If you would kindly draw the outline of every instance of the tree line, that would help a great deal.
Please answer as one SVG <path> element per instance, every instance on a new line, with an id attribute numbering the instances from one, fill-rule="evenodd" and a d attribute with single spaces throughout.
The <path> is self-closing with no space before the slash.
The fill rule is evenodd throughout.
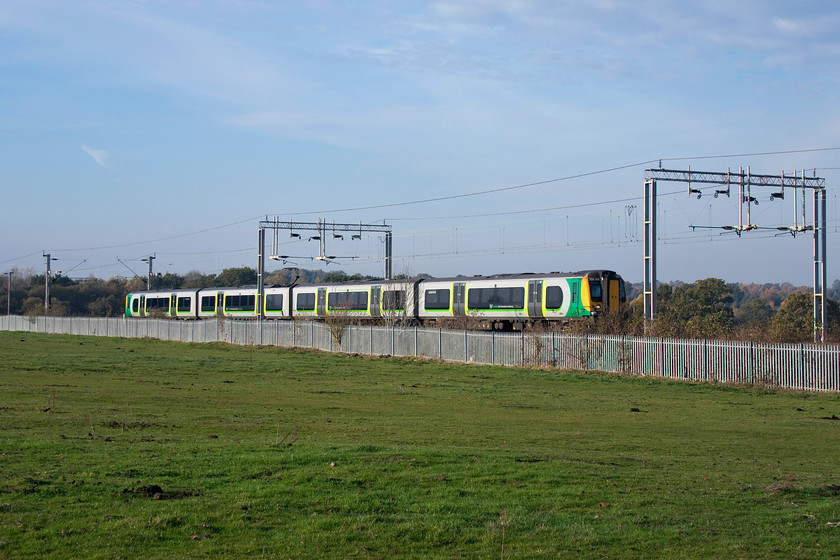
<path id="1" fill-rule="evenodd" d="M 125 301 L 128 293 L 147 289 L 149 279 L 137 276 L 129 279 L 117 277 L 106 280 L 95 278 L 73 279 L 58 274 L 50 279 L 50 316 L 93 316 L 104 317 L 123 316 L 125 309 Z M 4 278 L 0 300 L 0 313 L 9 312 L 16 315 L 38 316 L 45 314 L 45 274 L 36 274 L 32 269 L 12 269 L 11 292 L 9 294 L 8 277 Z M 204 288 L 257 285 L 257 271 L 249 267 L 227 268 L 219 274 L 205 274 L 195 271 L 182 275 L 171 273 L 161 274 L 151 277 L 152 290 L 196 289 Z M 266 274 L 265 285 L 287 285 L 293 282 L 304 283 L 373 280 L 372 276 L 348 275 L 341 271 L 332 271 L 296 269 L 283 269 Z"/>
<path id="2" fill-rule="evenodd" d="M 603 318 L 597 322 L 583 324 L 578 327 L 604 333 L 688 338 L 735 339 L 774 342 L 805 342 L 813 340 L 813 296 L 810 289 L 786 284 L 749 284 L 727 283 L 715 277 L 690 283 L 676 282 L 657 286 L 658 317 L 645 329 L 643 322 L 643 298 L 640 285 L 627 283 L 630 313 Z M 73 279 L 57 275 L 50 283 L 50 314 L 60 316 L 93 316 L 110 317 L 123 315 L 128 292 L 146 290 L 147 278 Z M 0 312 L 32 316 L 44 314 L 45 276 L 28 269 L 14 269 L 10 294 L 7 284 L 1 287 Z M 152 289 L 177 289 L 256 285 L 258 272 L 251 267 L 226 268 L 219 274 L 204 274 L 194 271 L 183 275 L 168 273 L 152 277 Z M 372 280 L 374 277 L 335 271 L 287 269 L 266 273 L 265 285 Z M 829 338 L 836 342 L 840 336 L 840 280 L 835 280 L 826 295 Z"/>
<path id="3" fill-rule="evenodd" d="M 706 278 L 690 284 L 680 282 L 657 285 L 657 317 L 644 329 L 644 299 L 637 285 L 631 292 L 635 296 L 630 305 L 630 313 L 619 320 L 623 333 L 678 338 L 732 339 L 765 342 L 813 342 L 814 324 L 814 300 L 811 288 L 795 287 L 790 284 L 728 284 L 718 278 Z M 840 280 L 835 280 L 826 296 L 827 338 L 836 343 L 840 337 Z"/>

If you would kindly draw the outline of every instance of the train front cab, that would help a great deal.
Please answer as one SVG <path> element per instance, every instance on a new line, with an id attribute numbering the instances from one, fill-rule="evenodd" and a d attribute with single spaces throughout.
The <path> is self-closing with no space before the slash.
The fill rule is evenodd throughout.
<path id="1" fill-rule="evenodd" d="M 623 312 L 626 307 L 626 294 L 623 280 L 616 272 L 606 270 L 588 272 L 582 284 L 582 304 L 593 315 L 598 315 L 610 312 Z"/>
<path id="2" fill-rule="evenodd" d="M 176 290 L 155 292 L 147 291 L 129 293 L 126 298 L 126 309 L 125 316 L 130 317 L 163 317 L 185 319 L 194 319 L 197 315 L 197 306 L 196 290 Z"/>
<path id="3" fill-rule="evenodd" d="M 125 317 L 141 317 L 145 315 L 145 295 L 138 293 L 130 293 L 126 296 Z"/>

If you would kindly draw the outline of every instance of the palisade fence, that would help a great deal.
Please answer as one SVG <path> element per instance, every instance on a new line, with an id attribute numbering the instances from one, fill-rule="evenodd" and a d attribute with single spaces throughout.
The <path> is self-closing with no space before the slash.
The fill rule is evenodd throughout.
<path id="1" fill-rule="evenodd" d="M 0 330 L 131 338 L 148 338 L 186 342 L 225 342 L 238 345 L 271 345 L 375 355 L 410 356 L 458 362 L 512 366 L 538 366 L 656 376 L 694 381 L 715 382 L 818 391 L 840 391 L 840 345 L 772 344 L 731 341 L 694 340 L 552 333 L 507 333 L 447 330 L 419 327 L 343 326 L 339 343 L 332 335 L 329 326 L 315 321 L 251 321 L 216 319 L 197 321 L 177 321 L 164 319 L 2 316 L 0 320 Z"/>

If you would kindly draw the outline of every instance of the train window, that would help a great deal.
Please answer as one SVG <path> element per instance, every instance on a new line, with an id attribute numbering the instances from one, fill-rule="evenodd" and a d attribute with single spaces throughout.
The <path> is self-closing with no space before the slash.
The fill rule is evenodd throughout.
<path id="1" fill-rule="evenodd" d="M 132 312 L 134 313 L 138 313 L 139 311 L 139 299 L 134 299 L 132 302 Z"/>
<path id="2" fill-rule="evenodd" d="M 266 294 L 266 300 L 265 311 L 283 311 L 283 294 Z"/>
<path id="3" fill-rule="evenodd" d="M 255 295 L 246 295 L 225 295 L 225 311 L 240 311 L 251 312 L 255 311 Z"/>
<path id="4" fill-rule="evenodd" d="M 555 310 L 562 308 L 563 302 L 563 289 L 559 286 L 548 286 L 546 289 L 546 294 L 545 305 L 546 309 Z"/>
<path id="5" fill-rule="evenodd" d="M 590 296 L 593 301 L 601 301 L 602 297 L 602 286 L 600 280 L 594 280 L 590 279 L 589 282 L 590 292 Z"/>
<path id="6" fill-rule="evenodd" d="M 424 306 L 426 310 L 448 310 L 450 307 L 450 289 L 441 289 L 437 290 L 425 290 L 425 304 Z"/>
<path id="7" fill-rule="evenodd" d="M 383 310 L 396 311 L 405 309 L 405 291 L 399 290 L 401 291 L 385 291 L 382 296 L 382 302 L 381 306 Z"/>
<path id="8" fill-rule="evenodd" d="M 192 297 L 179 297 L 177 300 L 177 312 L 189 312 L 191 307 L 191 303 Z"/>
<path id="9" fill-rule="evenodd" d="M 493 288 L 472 288 L 468 290 L 468 308 L 475 310 L 518 309 L 523 309 L 525 297 L 525 287 L 495 287 Z"/>
<path id="10" fill-rule="evenodd" d="M 334 292 L 328 294 L 328 310 L 362 311 L 367 310 L 368 292 Z"/>
<path id="11" fill-rule="evenodd" d="M 296 300 L 296 310 L 301 311 L 315 311 L 316 293 L 298 293 Z"/>
<path id="12" fill-rule="evenodd" d="M 625 284 L 623 280 L 619 280 L 619 286 L 620 300 L 621 302 L 625 302 L 627 301 Z"/>
<path id="13" fill-rule="evenodd" d="M 215 312 L 215 296 L 201 296 L 201 312 Z"/>
<path id="14" fill-rule="evenodd" d="M 147 311 L 152 311 L 169 310 L 169 297 L 153 297 L 146 299 L 146 307 Z"/>

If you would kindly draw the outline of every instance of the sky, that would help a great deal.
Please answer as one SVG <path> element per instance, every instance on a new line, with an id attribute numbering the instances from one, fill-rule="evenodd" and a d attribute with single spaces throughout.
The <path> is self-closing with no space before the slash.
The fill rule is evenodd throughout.
<path id="1" fill-rule="evenodd" d="M 821 1 L 668 1 L 446 0 L 423 2 L 307 0 L 291 2 L 243 0 L 92 1 L 0 0 L 0 271 L 30 269 L 42 274 L 48 252 L 52 270 L 74 277 L 145 276 L 151 254 L 155 273 L 218 273 L 228 267 L 257 266 L 259 221 L 276 218 L 282 223 L 325 223 L 325 254 L 337 259 L 321 263 L 313 230 L 268 230 L 266 254 L 288 255 L 285 261 L 268 261 L 267 271 L 292 266 L 382 275 L 384 244 L 381 234 L 364 232 L 359 240 L 333 231 L 332 224 L 387 224 L 393 228 L 393 272 L 436 276 L 613 269 L 633 283 L 643 280 L 644 170 L 654 168 L 781 175 L 797 173 L 826 179 L 829 283 L 840 276 L 838 201 L 840 177 L 840 4 Z M 748 222 L 762 227 L 739 236 L 719 227 L 745 220 L 738 195 L 713 197 L 715 186 L 702 185 L 699 200 L 684 183 L 658 183 L 658 279 L 689 281 L 711 277 L 737 282 L 813 284 L 813 234 L 780 234 L 772 228 L 813 222 L 812 192 L 803 203 L 789 188 L 784 200 L 770 200 L 771 190 L 755 188 Z"/>

